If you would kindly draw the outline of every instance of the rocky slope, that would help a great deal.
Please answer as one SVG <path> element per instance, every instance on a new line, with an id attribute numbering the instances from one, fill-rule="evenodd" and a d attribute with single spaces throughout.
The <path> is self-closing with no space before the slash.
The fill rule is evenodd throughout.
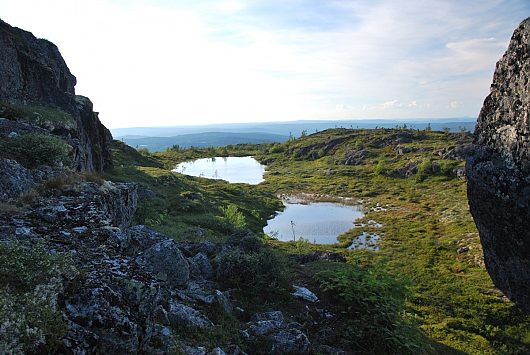
<path id="1" fill-rule="evenodd" d="M 112 166 L 110 151 L 108 147 L 112 139 L 110 132 L 99 121 L 97 113 L 93 112 L 90 100 L 84 97 L 75 95 L 76 78 L 70 71 L 56 46 L 47 40 L 35 38 L 31 33 L 11 26 L 0 20 L 0 119 L 0 133 L 18 132 L 17 129 L 7 132 L 4 127 L 11 126 L 16 122 L 40 128 L 67 141 L 71 147 L 72 165 L 78 171 L 101 171 Z M 47 114 L 56 109 L 55 115 L 43 115 L 40 109 L 45 106 Z M 54 117 L 63 115 L 63 119 L 59 120 Z M 20 105 L 28 108 L 20 110 Z"/>
<path id="2" fill-rule="evenodd" d="M 522 22 L 513 35 L 507 51 L 497 64 L 490 93 L 485 100 L 479 116 L 475 134 L 475 153 L 467 160 L 468 192 L 470 208 L 478 229 L 483 247 L 486 266 L 495 284 L 511 299 L 520 305 L 522 309 L 530 313 L 530 124 L 530 18 Z"/>

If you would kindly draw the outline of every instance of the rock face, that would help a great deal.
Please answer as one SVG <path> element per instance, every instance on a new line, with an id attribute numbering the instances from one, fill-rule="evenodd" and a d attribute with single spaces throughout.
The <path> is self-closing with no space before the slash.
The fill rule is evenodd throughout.
<path id="1" fill-rule="evenodd" d="M 12 104 L 50 107 L 60 109 L 73 117 L 75 124 L 70 127 L 61 127 L 57 129 L 50 129 L 50 133 L 61 136 L 73 146 L 74 150 L 73 168 L 83 171 L 101 171 L 111 167 L 112 163 L 109 148 L 112 137 L 109 130 L 103 126 L 98 117 L 92 110 L 92 104 L 89 99 L 75 94 L 76 77 L 72 75 L 58 49 L 54 44 L 46 40 L 35 38 L 31 33 L 11 26 L 0 20 L 0 100 Z"/>
<path id="2" fill-rule="evenodd" d="M 466 171 L 468 182 L 468 195 L 471 212 L 475 220 L 483 247 L 486 267 L 496 286 L 525 311 L 530 314 L 530 121 L 530 17 L 515 30 L 507 51 L 497 64 L 490 93 L 485 100 L 479 116 L 474 139 L 474 152 L 467 160 Z"/>

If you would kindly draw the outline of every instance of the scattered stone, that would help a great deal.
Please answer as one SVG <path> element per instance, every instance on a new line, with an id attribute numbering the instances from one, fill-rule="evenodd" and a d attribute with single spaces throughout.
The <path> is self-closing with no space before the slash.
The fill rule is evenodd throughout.
<path id="1" fill-rule="evenodd" d="M 309 351 L 311 344 L 309 340 L 306 335 L 297 329 L 288 329 L 286 330 L 281 330 L 275 334 L 271 336 L 271 341 L 272 345 L 271 354 L 304 354 L 309 353 Z"/>
<path id="2" fill-rule="evenodd" d="M 469 251 L 469 247 L 461 247 L 457 249 L 457 253 L 460 254 L 467 253 Z"/>
<path id="3" fill-rule="evenodd" d="M 205 347 L 193 347 L 185 345 L 181 348 L 185 355 L 206 355 L 207 353 L 207 351 Z"/>
<path id="4" fill-rule="evenodd" d="M 198 311 L 190 307 L 180 303 L 170 300 L 169 305 L 169 310 L 167 313 L 169 321 L 172 326 L 184 326 L 192 328 L 194 327 L 199 328 L 208 328 L 213 326 L 212 322 Z"/>
<path id="5" fill-rule="evenodd" d="M 80 226 L 82 227 L 75 227 L 71 229 L 76 233 L 80 234 L 85 233 L 88 229 L 88 227 L 84 226 Z"/>
<path id="6" fill-rule="evenodd" d="M 313 302 L 313 303 L 318 301 L 318 297 L 312 292 L 308 289 L 304 287 L 293 285 L 293 287 L 295 290 L 295 292 L 291 294 L 296 298 L 304 300 L 309 302 Z"/>

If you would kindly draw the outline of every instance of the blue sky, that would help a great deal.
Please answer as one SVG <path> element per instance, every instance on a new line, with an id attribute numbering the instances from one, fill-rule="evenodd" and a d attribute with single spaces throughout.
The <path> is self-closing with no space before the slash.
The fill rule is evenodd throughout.
<path id="1" fill-rule="evenodd" d="M 476 117 L 488 92 L 496 62 L 505 51 L 510 37 L 517 25 L 530 14 L 530 1 L 491 1 L 294 0 L 196 0 L 192 1 L 146 0 L 47 0 L 1 0 L 0 7 L 1 18 L 12 25 L 26 29 L 57 44 L 69 66 L 78 79 L 77 93 L 91 97 L 104 123 L 110 127 L 147 126 L 309 119 L 417 118 Z"/>

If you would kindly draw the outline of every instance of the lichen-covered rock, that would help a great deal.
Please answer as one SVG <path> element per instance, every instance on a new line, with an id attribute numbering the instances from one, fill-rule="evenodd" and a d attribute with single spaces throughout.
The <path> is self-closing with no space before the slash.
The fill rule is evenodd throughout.
<path id="1" fill-rule="evenodd" d="M 174 241 L 168 239 L 154 245 L 137 258 L 137 262 L 156 275 L 158 279 L 172 286 L 184 286 L 188 281 L 190 276 L 189 265 L 186 259 L 178 248 Z"/>
<path id="2" fill-rule="evenodd" d="M 287 329 L 285 330 L 281 330 L 271 336 L 271 341 L 272 345 L 271 352 L 273 354 L 304 354 L 308 353 L 311 345 L 307 337 L 304 333 L 297 329 Z"/>
<path id="3" fill-rule="evenodd" d="M 258 313 L 253 316 L 253 322 L 248 323 L 248 328 L 241 332 L 242 337 L 248 341 L 262 341 L 268 346 L 262 350 L 268 353 L 277 354 L 305 354 L 310 352 L 311 344 L 306 334 L 303 333 L 301 324 L 294 322 L 286 322 L 283 313 L 279 311 L 270 311 L 272 312 Z"/>
<path id="4" fill-rule="evenodd" d="M 475 133 L 473 153 L 468 158 L 466 168 L 470 209 L 480 234 L 486 267 L 496 286 L 524 310 L 530 313 L 530 123 L 530 18 L 527 18 L 514 32 L 507 51 L 497 64 L 490 93 L 486 98 L 479 116 Z"/>
<path id="5" fill-rule="evenodd" d="M 168 318 L 172 326 L 182 326 L 192 328 L 209 328 L 213 326 L 213 323 L 209 319 L 193 308 L 177 302 L 171 301 L 170 300 L 168 314 Z"/>
<path id="6" fill-rule="evenodd" d="M 27 191 L 36 186 L 35 180 L 31 171 L 23 167 L 17 162 L 13 160 L 0 158 L 0 202 L 4 202 L 11 198 L 15 198 Z"/>
<path id="7" fill-rule="evenodd" d="M 104 192 L 96 195 L 98 207 L 105 213 L 105 217 L 109 220 L 111 225 L 121 228 L 125 228 L 130 226 L 137 206 L 137 186 L 134 184 L 114 183 L 106 180 L 98 189 Z"/>
<path id="8" fill-rule="evenodd" d="M 205 253 L 199 252 L 194 256 L 188 259 L 190 270 L 192 277 L 197 278 L 201 278 L 208 279 L 213 276 L 213 269 L 211 263 Z"/>

